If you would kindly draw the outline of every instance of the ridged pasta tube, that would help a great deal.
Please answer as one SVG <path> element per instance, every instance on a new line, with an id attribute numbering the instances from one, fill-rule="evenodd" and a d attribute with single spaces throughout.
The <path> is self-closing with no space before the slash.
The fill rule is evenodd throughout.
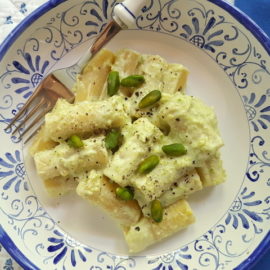
<path id="1" fill-rule="evenodd" d="M 95 102 L 87 101 L 83 101 L 79 103 L 73 104 L 68 103 L 67 100 L 59 99 L 53 111 L 47 114 L 45 118 L 45 127 L 44 136 L 55 141 L 61 141 L 66 139 L 73 135 L 81 135 L 92 134 L 100 130 L 111 128 L 122 127 L 129 119 L 126 112 L 124 100 L 121 96 L 114 96 L 109 99 Z"/>
<path id="2" fill-rule="evenodd" d="M 101 207 L 120 224 L 126 226 L 130 226 L 136 223 L 139 219 L 141 215 L 141 211 L 136 201 L 134 200 L 129 201 L 125 201 L 121 200 L 116 197 L 115 191 L 118 185 L 112 182 L 101 173 L 97 172 L 93 170 L 89 173 L 88 178 L 86 178 L 79 183 L 77 190 L 78 195 L 95 204 L 96 205 Z"/>
<path id="3" fill-rule="evenodd" d="M 34 159 L 36 167 L 38 173 L 42 179 L 51 179 L 58 176 L 62 176 L 66 177 L 72 175 L 76 175 L 85 171 L 89 171 L 96 168 L 101 168 L 107 163 L 108 159 L 108 154 L 104 144 L 104 137 L 100 135 L 100 137 L 88 139 L 83 141 L 84 147 L 80 149 L 76 149 L 71 147 L 66 143 L 59 144 L 59 145 L 52 149 L 39 152 L 34 155 Z"/>
<path id="4" fill-rule="evenodd" d="M 185 228 L 194 222 L 195 218 L 189 205 L 186 200 L 180 200 L 164 210 L 164 217 L 161 223 L 156 223 L 151 219 L 146 217 L 142 217 L 139 222 L 135 224 L 128 228 L 126 227 L 123 228 L 124 233 L 127 244 L 131 253 L 139 252 L 143 250 L 147 247 Z"/>

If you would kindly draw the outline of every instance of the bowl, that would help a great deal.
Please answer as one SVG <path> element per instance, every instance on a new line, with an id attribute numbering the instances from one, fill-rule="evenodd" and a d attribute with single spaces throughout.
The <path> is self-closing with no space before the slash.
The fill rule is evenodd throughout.
<path id="1" fill-rule="evenodd" d="M 221 0 L 147 0 L 136 20 L 132 29 L 122 31 L 106 47 L 115 51 L 122 48 L 129 48 L 144 53 L 161 55 L 170 62 L 182 63 L 191 70 L 186 93 L 199 97 L 215 109 L 222 137 L 225 143 L 222 152 L 222 157 L 227 174 L 227 181 L 223 184 L 196 194 L 189 199 L 197 220 L 194 225 L 137 255 L 129 255 L 120 230 L 106 214 L 71 194 L 59 199 L 53 199 L 48 197 L 34 167 L 33 161 L 28 152 L 28 145 L 24 145 L 18 134 L 12 135 L 15 126 L 5 131 L 7 125 L 32 93 L 34 89 L 48 72 L 75 63 L 78 58 L 90 45 L 106 24 L 111 19 L 113 8 L 119 1 L 111 0 L 84 1 L 80 0 L 60 1 L 55 0 L 47 3 L 25 19 L 8 37 L 0 47 L 0 124 L 1 136 L 0 165 L 0 242 L 24 269 L 83 269 L 98 270 L 105 269 L 120 270 L 237 269 L 249 269 L 265 251 L 270 241 L 269 229 L 270 221 L 270 157 L 269 153 L 270 97 L 270 42 L 266 35 L 248 18 L 239 11 Z"/>

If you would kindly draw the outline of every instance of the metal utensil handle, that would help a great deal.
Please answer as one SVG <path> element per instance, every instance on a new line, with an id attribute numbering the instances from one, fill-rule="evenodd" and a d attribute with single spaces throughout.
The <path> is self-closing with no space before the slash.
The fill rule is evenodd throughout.
<path id="1" fill-rule="evenodd" d="M 123 28 L 128 27 L 128 28 L 134 26 L 136 16 L 141 8 L 145 2 L 145 0 L 126 0 L 121 3 L 115 6 L 114 11 L 114 20 L 109 23 L 98 37 L 94 42 L 91 48 L 79 61 L 76 65 L 76 70 L 81 70 L 86 64 L 90 59 L 92 57 L 107 43 Z"/>
<path id="2" fill-rule="evenodd" d="M 122 2 L 115 6 L 114 11 L 114 19 L 119 25 L 124 24 L 127 28 L 131 28 L 134 27 L 135 20 L 140 10 L 145 2 L 145 0 L 126 0 Z"/>
<path id="3" fill-rule="evenodd" d="M 77 76 L 85 66 L 90 59 L 121 30 L 121 29 L 134 26 L 135 22 L 136 16 L 146 0 L 125 0 L 125 1 L 115 6 L 113 20 L 110 22 L 108 24 L 94 42 L 90 49 L 82 56 L 76 64 L 68 68 L 58 70 L 53 72 L 54 77 L 63 84 L 69 89 L 72 89 L 73 86 Z"/>

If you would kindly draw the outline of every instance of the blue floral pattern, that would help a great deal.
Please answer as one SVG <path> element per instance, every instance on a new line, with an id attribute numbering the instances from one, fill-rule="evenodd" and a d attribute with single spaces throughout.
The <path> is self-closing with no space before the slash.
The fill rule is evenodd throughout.
<path id="1" fill-rule="evenodd" d="M 227 225 L 231 223 L 234 229 L 237 229 L 239 225 L 239 221 L 241 221 L 242 228 L 249 229 L 252 223 L 256 228 L 256 223 L 260 223 L 263 222 L 263 218 L 261 217 L 261 213 L 257 213 L 253 211 L 252 212 L 252 207 L 255 207 L 262 204 L 262 202 L 263 201 L 254 199 L 255 193 L 256 192 L 249 192 L 248 193 L 247 188 L 244 188 L 239 197 L 234 201 L 232 206 L 231 207 L 225 220 L 225 224 Z"/>
<path id="2" fill-rule="evenodd" d="M 11 259 L 7 259 L 5 263 L 5 265 L 3 269 L 6 270 L 14 270 L 13 265 L 13 263 Z"/>
<path id="3" fill-rule="evenodd" d="M 259 97 L 261 98 L 256 98 L 256 93 L 252 92 L 249 97 L 243 95 L 243 99 L 244 101 L 248 119 L 251 123 L 251 124 L 254 129 L 257 133 L 260 129 L 260 128 L 265 129 L 267 129 L 270 121 L 270 107 L 267 102 L 269 96 L 267 93 Z"/>
<path id="4" fill-rule="evenodd" d="M 20 189 L 22 185 L 25 190 L 28 190 L 28 185 L 26 181 L 25 180 L 25 171 L 24 164 L 21 158 L 21 154 L 17 149 L 14 154 L 8 153 L 5 154 L 5 159 L 1 158 L 0 159 L 0 180 L 1 182 L 5 181 L 5 183 L 2 188 L 4 189 L 2 190 L 7 190 L 11 188 L 13 186 L 16 193 L 20 192 Z"/>
<path id="5" fill-rule="evenodd" d="M 151 270 L 187 270 L 188 268 L 188 261 L 186 263 L 186 260 L 192 260 L 192 256 L 189 252 L 189 248 L 190 247 L 186 246 L 182 248 L 179 250 L 181 251 L 169 253 L 164 255 L 148 261 L 148 263 L 151 267 Z"/>
<path id="6" fill-rule="evenodd" d="M 187 42 L 206 53 L 227 75 L 241 97 L 246 111 L 251 133 L 249 162 L 242 187 L 228 211 L 212 228 L 197 239 L 179 249 L 164 255 L 140 258 L 114 255 L 97 249 L 83 245 L 62 231 L 44 209 L 29 187 L 25 170 L 22 151 L 18 147 L 19 140 L 11 134 L 15 127 L 3 132 L 7 137 L 12 149 L 1 153 L 0 162 L 0 213 L 5 219 L 5 226 L 16 233 L 16 241 L 22 241 L 27 249 L 34 246 L 33 254 L 42 258 L 44 269 L 58 269 L 65 270 L 86 268 L 92 270 L 101 270 L 105 269 L 116 270 L 144 269 L 159 270 L 217 269 L 232 268 L 236 257 L 240 262 L 244 255 L 254 249 L 252 245 L 266 233 L 263 225 L 270 221 L 270 196 L 255 190 L 254 185 L 261 184 L 269 191 L 270 185 L 270 157 L 266 149 L 270 147 L 268 137 L 264 136 L 270 122 L 269 89 L 270 82 L 269 59 L 263 56 L 262 49 L 249 38 L 244 30 L 238 26 L 211 3 L 197 0 L 190 0 L 186 8 L 179 9 L 178 0 L 147 0 L 136 20 L 135 28 L 167 34 Z M 113 7 L 120 1 L 110 0 L 79 1 L 66 8 L 56 9 L 46 23 L 29 34 L 29 38 L 17 48 L 13 60 L 5 64 L 5 69 L 0 75 L 0 82 L 3 87 L 0 98 L 0 129 L 4 129 L 45 75 L 69 52 L 98 35 L 112 16 Z M 21 5 L 21 13 L 27 12 L 27 6 Z M 12 264 L 7 263 L 7 269 L 12 269 Z M 236 252 L 234 247 L 240 243 L 240 247 Z M 40 240 L 42 235 L 46 235 L 45 241 Z M 49 53 L 45 56 L 40 53 L 44 51 Z M 87 31 L 82 31 L 81 26 L 86 27 Z M 197 267 L 190 267 L 191 263 Z M 54 4 L 59 1 L 50 1 Z M 19 124 L 23 117 L 15 125 Z"/>
<path id="7" fill-rule="evenodd" d="M 0 113 L 0 123 L 4 123 L 6 128 L 8 128 L 7 127 L 14 117 L 19 111 L 22 108 L 23 104 L 23 103 L 16 104 L 15 108 L 12 108 L 13 105 L 13 98 L 9 95 L 3 97 L 3 101 L 7 104 L 9 109 L 10 107 L 11 109 L 8 116 L 4 116 L 6 115 Z M 13 143 L 19 143 L 21 140 L 20 136 L 24 129 L 24 125 L 23 125 L 18 129 L 18 133 L 17 134 L 13 134 L 13 131 L 19 126 L 26 116 L 26 113 L 23 113 L 23 114 L 13 126 L 7 129 L 4 129 L 4 132 L 9 135 L 10 133 L 11 135 L 10 137 Z M 7 106 L 5 106 L 5 109 L 7 109 Z M 4 107 L 0 107 L 0 109 L 2 108 Z"/>
<path id="8" fill-rule="evenodd" d="M 5 24 L 13 24 L 12 16 L 7 16 L 5 22 Z"/>
<path id="9" fill-rule="evenodd" d="M 270 169 L 270 158 L 267 150 L 264 149 L 268 149 L 266 141 L 260 136 L 255 136 L 251 141 L 251 145 L 250 162 L 249 160 L 250 165 L 246 174 L 249 180 L 253 182 L 256 182 L 262 180 L 262 175 L 265 177 L 265 175 L 269 175 Z M 269 183 L 269 176 L 267 176 L 267 177 L 263 179 L 268 183 Z"/>
<path id="10" fill-rule="evenodd" d="M 22 53 L 24 60 L 24 65 L 20 63 L 17 61 L 13 61 L 12 66 L 13 71 L 14 75 L 15 75 L 11 80 L 11 82 L 15 85 L 17 89 L 14 91 L 18 94 L 22 94 L 24 98 L 28 98 L 32 93 L 31 89 L 35 88 L 40 82 L 43 78 L 46 71 L 49 65 L 49 61 L 45 60 L 42 64 L 41 62 L 40 64 L 41 58 L 38 54 L 33 60 L 29 53 L 23 53 L 22 51 Z M 25 74 L 29 79 L 24 79 Z M 17 76 L 14 74 L 18 74 L 18 76 Z M 17 87 L 18 84 L 18 89 Z"/>
<path id="11" fill-rule="evenodd" d="M 224 44 L 223 35 L 224 31 L 221 26 L 225 19 L 225 18 L 221 16 L 217 19 L 216 19 L 212 10 L 206 11 L 203 5 L 200 11 L 205 20 L 199 20 L 197 16 L 196 8 L 190 10 L 188 14 L 191 19 L 192 24 L 185 24 L 182 26 L 183 32 L 179 35 L 198 47 L 209 51 L 213 53 L 216 51 L 215 47 L 219 47 Z"/>
<path id="12" fill-rule="evenodd" d="M 138 28 L 141 29 L 148 29 L 152 30 L 157 31 L 175 32 L 178 28 L 179 26 L 176 20 L 180 18 L 181 17 L 181 13 L 179 9 L 175 7 L 175 0 L 168 1 L 165 3 L 161 3 L 161 1 L 157 0 L 159 7 L 153 14 L 153 9 L 154 1 L 152 0 L 153 1 L 147 1 L 150 3 L 142 8 L 142 14 L 137 17 L 136 22 Z"/>
<path id="13" fill-rule="evenodd" d="M 87 260 L 86 256 L 83 254 L 86 252 L 90 253 L 92 250 L 86 247 L 82 246 L 83 245 L 78 246 L 78 243 L 69 237 L 64 235 L 64 234 L 57 230 L 54 230 L 53 233 L 54 233 L 54 237 L 47 238 L 50 243 L 50 244 L 47 249 L 50 253 L 54 253 L 54 257 L 53 262 L 54 264 L 58 264 L 66 255 L 69 251 L 69 255 L 71 266 L 76 267 L 78 257 L 82 262 L 86 262 Z"/>
<path id="14" fill-rule="evenodd" d="M 20 11 L 23 15 L 24 14 L 27 12 L 27 4 L 26 3 L 22 3 L 20 6 Z"/>

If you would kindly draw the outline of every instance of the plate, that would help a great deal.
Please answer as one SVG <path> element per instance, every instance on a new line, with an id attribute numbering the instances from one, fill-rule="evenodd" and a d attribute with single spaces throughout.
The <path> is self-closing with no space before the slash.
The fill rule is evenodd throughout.
<path id="1" fill-rule="evenodd" d="M 143 53 L 159 54 L 171 62 L 182 63 L 191 70 L 187 88 L 188 94 L 198 96 L 215 109 L 224 143 L 222 156 L 228 176 L 225 184 L 194 194 L 189 201 L 197 219 L 196 223 L 185 230 L 135 256 L 129 256 L 120 230 L 106 214 L 72 194 L 60 199 L 49 199 L 35 171 L 33 162 L 28 153 L 28 145 L 24 145 L 17 134 L 12 136 L 15 126 L 5 131 L 8 124 L 31 94 L 34 88 L 49 71 L 70 65 L 86 50 L 111 17 L 113 8 L 119 1 L 111 0 L 101 0 L 83 1 L 79 0 L 61 1 L 51 0 L 35 12 L 16 28 L 0 47 L 0 121 L 1 139 L 0 162 L 0 242 L 24 269 L 52 269 L 129 270 L 244 269 L 251 267 L 269 245 L 270 209 L 270 157 L 269 152 L 270 98 L 270 41 L 262 31 L 249 19 L 239 11 L 220 0 L 147 0 L 136 20 L 133 29 L 123 31 L 105 47 L 112 49 L 131 48 Z"/>

